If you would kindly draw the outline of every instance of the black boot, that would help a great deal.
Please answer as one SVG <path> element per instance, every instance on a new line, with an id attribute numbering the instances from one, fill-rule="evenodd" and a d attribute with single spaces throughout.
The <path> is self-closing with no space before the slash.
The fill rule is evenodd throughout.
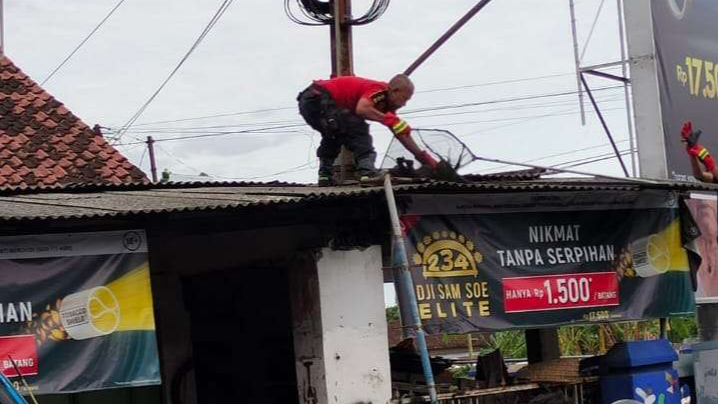
<path id="1" fill-rule="evenodd" d="M 334 159 L 320 159 L 320 165 L 318 173 L 318 186 L 323 187 L 331 186 L 335 185 L 333 178 L 333 169 Z"/>
<path id="2" fill-rule="evenodd" d="M 365 181 L 371 178 L 373 178 L 379 175 L 379 171 L 375 168 L 376 152 L 371 152 L 357 158 L 355 162 L 357 170 L 357 176 L 360 181 Z"/>

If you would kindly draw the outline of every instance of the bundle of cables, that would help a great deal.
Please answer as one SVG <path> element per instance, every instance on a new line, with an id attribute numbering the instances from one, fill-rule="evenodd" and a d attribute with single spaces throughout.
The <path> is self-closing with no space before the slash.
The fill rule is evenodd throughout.
<path id="1" fill-rule="evenodd" d="M 334 9 L 332 0 L 327 2 L 318 0 L 295 0 L 297 10 L 292 9 L 293 0 L 285 0 L 285 11 L 288 17 L 294 22 L 303 25 L 326 25 L 334 23 Z M 390 0 L 373 0 L 368 10 L 361 16 L 357 18 L 348 18 L 346 23 L 350 25 L 364 25 L 372 22 L 379 18 L 385 12 L 389 5 Z"/>

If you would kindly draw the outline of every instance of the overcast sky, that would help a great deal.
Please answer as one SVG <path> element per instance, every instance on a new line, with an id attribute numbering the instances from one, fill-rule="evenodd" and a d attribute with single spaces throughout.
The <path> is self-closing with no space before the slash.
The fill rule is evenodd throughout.
<path id="1" fill-rule="evenodd" d="M 568 0 L 494 0 L 412 75 L 418 92 L 405 109 L 405 117 L 413 127 L 448 129 L 466 141 L 478 155 L 548 165 L 605 155 L 611 151 L 607 139 L 589 104 L 587 126 L 581 126 L 577 96 L 571 95 L 414 112 L 418 109 L 519 98 L 576 90 Z M 119 149 L 148 173 L 150 168 L 142 145 L 133 144 L 151 134 L 155 139 L 301 124 L 294 96 L 315 78 L 325 78 L 330 74 L 328 27 L 297 26 L 284 15 L 282 0 L 243 0 L 234 2 L 216 26 L 122 140 Z M 44 87 L 91 126 L 95 124 L 117 129 L 130 119 L 177 64 L 220 6 L 221 0 L 126 0 L 99 30 Z M 314 151 L 320 137 L 307 127 L 292 127 L 257 133 L 231 134 L 190 140 L 158 142 L 157 158 L 160 169 L 170 169 L 174 180 L 184 180 L 203 172 L 217 179 L 242 179 L 311 182 L 317 178 Z M 78 1 L 20 0 L 5 2 L 5 53 L 30 76 L 40 83 L 106 15 L 117 4 L 117 0 Z M 385 14 L 375 23 L 354 28 L 355 74 L 385 80 L 406 67 L 474 4 L 477 0 L 394 0 Z M 605 1 L 583 60 L 583 65 L 611 62 L 620 59 L 615 0 Z M 629 147 L 622 89 L 597 90 L 596 95 L 621 150 Z M 581 52 L 602 0 L 577 0 L 577 20 Z M 616 160 L 607 160 L 575 169 L 615 175 L 622 174 Z M 384 127 L 372 125 L 376 147 L 382 155 L 392 137 Z M 592 88 L 617 86 L 616 82 L 590 78 Z M 354 15 L 363 13 L 370 1 L 354 0 Z M 470 168 L 483 173 L 497 164 L 483 163 Z M 227 116 L 186 120 L 215 115 Z"/>

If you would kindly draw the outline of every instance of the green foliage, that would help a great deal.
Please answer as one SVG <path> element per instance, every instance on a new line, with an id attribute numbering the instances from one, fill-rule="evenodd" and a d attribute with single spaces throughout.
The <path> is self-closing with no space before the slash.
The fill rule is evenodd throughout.
<path id="1" fill-rule="evenodd" d="M 386 307 L 386 318 L 388 322 L 391 321 L 395 321 L 400 319 L 399 307 L 397 306 L 389 306 L 391 307 Z"/>
<path id="2" fill-rule="evenodd" d="M 478 351 L 480 355 L 485 355 L 490 352 L 499 349 L 504 358 L 526 358 L 527 354 L 526 348 L 526 344 L 524 336 L 524 331 L 518 330 L 514 330 L 512 331 L 506 331 L 496 332 L 491 335 L 489 345 L 479 348 Z"/>
<path id="3" fill-rule="evenodd" d="M 698 326 L 695 317 L 674 317 L 669 319 L 669 323 L 668 338 L 674 343 L 680 343 L 689 338 L 694 338 L 698 336 Z"/>
<path id="4" fill-rule="evenodd" d="M 451 366 L 448 370 L 448 371 L 451 375 L 453 379 L 466 378 L 468 378 L 469 370 L 470 372 L 471 366 L 469 365 L 454 365 L 456 366 Z"/>

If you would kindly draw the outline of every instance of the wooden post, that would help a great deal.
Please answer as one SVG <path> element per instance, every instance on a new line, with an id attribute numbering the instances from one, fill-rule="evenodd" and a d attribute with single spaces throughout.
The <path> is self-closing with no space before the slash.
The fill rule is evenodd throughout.
<path id="1" fill-rule="evenodd" d="M 152 136 L 148 136 L 146 141 L 148 149 L 148 153 L 150 162 L 152 183 L 158 183 L 157 173 L 157 169 L 154 150 L 154 140 Z"/>
<path id="2" fill-rule="evenodd" d="M 352 27 L 345 22 L 351 18 L 351 0 L 335 0 L 333 13 L 335 17 L 334 24 L 330 27 L 331 45 L 332 67 L 332 77 L 338 76 L 353 75 Z M 352 167 L 353 160 L 352 153 L 344 147 L 342 147 L 339 157 L 335 163 L 335 166 L 339 165 L 339 178 L 341 182 L 349 179 L 353 172 Z"/>

